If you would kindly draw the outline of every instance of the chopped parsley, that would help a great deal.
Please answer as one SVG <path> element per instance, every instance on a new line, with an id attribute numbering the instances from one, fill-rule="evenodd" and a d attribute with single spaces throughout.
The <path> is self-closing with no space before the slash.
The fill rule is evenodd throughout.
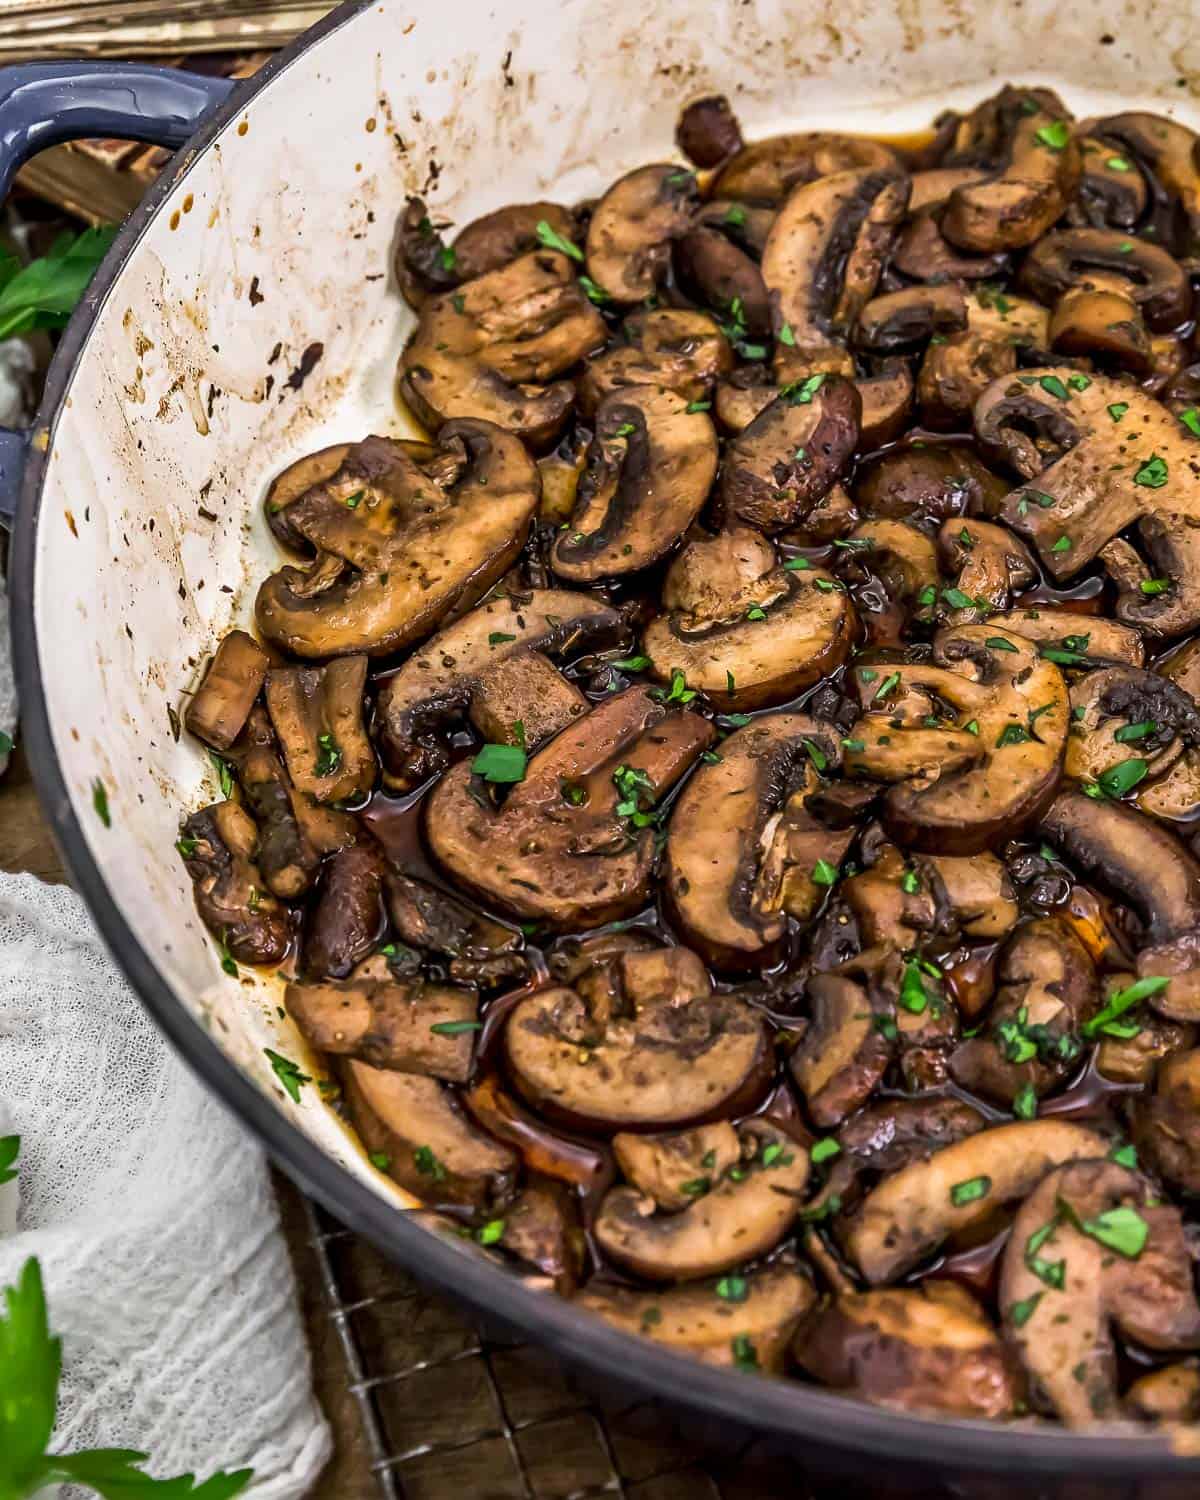
<path id="1" fill-rule="evenodd" d="M 1069 393 L 1066 385 L 1056 376 L 1047 375 L 1040 377 L 1038 383 L 1042 389 L 1052 396 L 1064 401 L 1069 399 Z"/>
<path id="2" fill-rule="evenodd" d="M 825 382 L 826 376 L 823 372 L 809 377 L 803 381 L 793 382 L 783 387 L 779 393 L 779 398 L 787 400 L 791 405 L 809 404 Z"/>
<path id="3" fill-rule="evenodd" d="M 111 828 L 111 818 L 106 787 L 100 778 L 94 778 L 92 785 L 92 803 L 94 811 L 106 829 Z"/>
<path id="4" fill-rule="evenodd" d="M 446 1169 L 428 1145 L 422 1145 L 414 1149 L 413 1160 L 417 1171 L 422 1175 L 430 1177 L 435 1181 L 441 1181 L 447 1176 Z"/>
<path id="5" fill-rule="evenodd" d="M 1134 473 L 1134 485 L 1156 489 L 1163 487 L 1167 482 L 1169 476 L 1167 462 L 1160 456 L 1155 454 Z"/>
<path id="6" fill-rule="evenodd" d="M 514 641 L 518 638 L 513 634 L 499 631 L 494 631 L 488 634 L 488 642 L 489 648 L 493 648 L 498 645 L 509 643 Z"/>
<path id="7" fill-rule="evenodd" d="M 1010 1305 L 1007 1311 L 1008 1318 L 1014 1327 L 1019 1329 L 1027 1323 L 1045 1293 L 1039 1290 L 1028 1297 Z"/>
<path id="8" fill-rule="evenodd" d="M 527 765 L 527 753 L 521 746 L 488 743 L 482 746 L 471 763 L 471 771 L 490 783 L 501 784 L 517 783 L 524 779 Z"/>
<path id="9" fill-rule="evenodd" d="M 293 1102 L 299 1103 L 301 1089 L 304 1084 L 312 1081 L 311 1077 L 303 1073 L 296 1063 L 270 1048 L 263 1048 L 264 1052 L 278 1081 Z"/>
<path id="10" fill-rule="evenodd" d="M 819 1164 L 840 1154 L 841 1148 L 838 1142 L 833 1137 L 826 1137 L 815 1142 L 810 1149 L 810 1158 L 813 1164 Z"/>
<path id="11" fill-rule="evenodd" d="M 1085 1234 L 1127 1259 L 1137 1259 L 1144 1248 L 1149 1235 L 1149 1225 L 1136 1209 L 1126 1204 L 1102 1212 L 1092 1219 L 1082 1221 L 1079 1226 Z"/>
<path id="12" fill-rule="evenodd" d="M 749 1289 L 749 1284 L 745 1277 L 735 1275 L 728 1275 L 723 1277 L 717 1282 L 715 1290 L 718 1297 L 725 1301 L 733 1303 L 740 1303 L 747 1300 Z"/>
<path id="13" fill-rule="evenodd" d="M 583 262 L 584 256 L 581 250 L 572 242 L 557 233 L 545 219 L 536 222 L 535 231 L 538 241 L 545 247 L 559 252 L 578 262 Z"/>
<path id="14" fill-rule="evenodd" d="M 1091 1038 L 1100 1033 L 1113 1034 L 1112 1024 L 1128 1011 L 1145 999 L 1161 992 L 1168 987 L 1169 978 L 1161 976 L 1147 976 L 1122 989 L 1115 990 L 1101 1010 L 1083 1024 L 1082 1031 L 1085 1036 Z"/>
<path id="15" fill-rule="evenodd" d="M 991 1189 L 992 1179 L 984 1174 L 952 1185 L 949 1194 L 951 1204 L 957 1208 L 982 1199 Z"/>
<path id="16" fill-rule="evenodd" d="M 672 668 L 670 684 L 668 690 L 658 689 L 650 689 L 650 695 L 665 703 L 678 703 L 682 705 L 690 702 L 697 696 L 696 691 L 687 687 L 685 675 L 681 669 Z"/>
<path id="17" fill-rule="evenodd" d="M 318 736 L 319 753 L 315 765 L 315 774 L 320 777 L 326 777 L 335 773 L 341 767 L 343 756 L 340 748 L 331 734 L 323 733 Z"/>
<path id="18" fill-rule="evenodd" d="M 1038 129 L 1035 133 L 1035 137 L 1038 142 L 1053 151 L 1059 152 L 1065 149 L 1070 139 L 1070 129 L 1066 122 L 1058 119 Z"/>
<path id="19" fill-rule="evenodd" d="M 820 857 L 812 868 L 811 877 L 813 883 L 820 886 L 831 887 L 836 884 L 838 877 L 838 867 Z"/>
<path id="20" fill-rule="evenodd" d="M 1105 797 L 1116 799 L 1124 796 L 1143 780 L 1148 770 L 1147 760 L 1140 758 L 1130 758 L 1102 772 L 1095 782 L 1085 783 L 1082 789 L 1085 794 L 1097 799 Z"/>
<path id="21" fill-rule="evenodd" d="M 428 1028 L 432 1034 L 443 1036 L 455 1036 L 483 1029 L 482 1022 L 475 1020 L 463 1020 L 434 1023 Z"/>
<path id="22" fill-rule="evenodd" d="M 1129 404 L 1122 402 L 1108 404 L 1107 409 L 1108 413 L 1111 419 L 1114 423 L 1119 422 L 1129 410 Z"/>
<path id="23" fill-rule="evenodd" d="M 1026 1082 L 1016 1094 L 1012 1103 L 1012 1112 L 1018 1119 L 1031 1120 L 1037 1117 L 1038 1103 L 1036 1091 L 1031 1082 Z"/>
<path id="24" fill-rule="evenodd" d="M 1146 595 L 1157 595 L 1168 591 L 1171 586 L 1171 580 L 1167 578 L 1156 578 L 1139 581 L 1139 590 Z"/>

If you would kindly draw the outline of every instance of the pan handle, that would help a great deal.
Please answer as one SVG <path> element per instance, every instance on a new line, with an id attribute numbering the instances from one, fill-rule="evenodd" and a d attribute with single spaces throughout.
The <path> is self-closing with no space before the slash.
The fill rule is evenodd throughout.
<path id="1" fill-rule="evenodd" d="M 178 148 L 190 138 L 204 114 L 224 101 L 233 86 L 230 80 L 137 63 L 66 62 L 18 64 L 0 69 L 0 201 L 6 195 L 17 169 L 31 156 L 51 146 L 82 138 L 121 138 Z M 0 525 L 11 523 L 19 493 L 29 434 L 0 428 Z"/>

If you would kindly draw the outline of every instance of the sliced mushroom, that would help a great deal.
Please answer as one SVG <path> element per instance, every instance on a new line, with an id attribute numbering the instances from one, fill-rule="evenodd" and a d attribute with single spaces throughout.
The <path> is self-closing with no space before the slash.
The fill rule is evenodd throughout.
<path id="1" fill-rule="evenodd" d="M 953 1282 L 933 1280 L 914 1288 L 898 1288 L 840 1296 L 800 1327 L 793 1346 L 796 1360 L 815 1379 L 862 1400 L 888 1408 L 966 1418 L 1001 1418 L 1013 1413 L 1021 1386 L 1010 1357 L 980 1304 L 964 1289 Z"/>
<path id="2" fill-rule="evenodd" d="M 515 1152 L 473 1125 L 457 1104 L 451 1092 L 436 1079 L 375 1068 L 359 1060 L 348 1061 L 343 1076 L 346 1099 L 352 1120 L 368 1152 L 395 1181 L 428 1206 L 465 1205 L 483 1214 L 503 1207 L 513 1195 L 519 1160 Z"/>
<path id="3" fill-rule="evenodd" d="M 603 402 L 630 387 L 653 386 L 675 392 L 689 406 L 707 399 L 716 380 L 732 370 L 733 358 L 728 341 L 707 313 L 671 307 L 633 314 L 622 324 L 622 342 L 589 360 L 579 384 L 580 410 L 591 418 Z"/>
<path id="4" fill-rule="evenodd" d="M 838 541 L 843 545 L 838 567 L 841 576 L 853 582 L 865 582 L 870 578 L 878 579 L 892 605 L 926 610 L 938 592 L 939 574 L 936 551 L 930 539 L 912 526 L 900 521 L 869 520 Z M 859 603 L 870 626 L 869 599 L 860 594 Z"/>
<path id="5" fill-rule="evenodd" d="M 1189 1194 L 1200 1194 L 1200 1051 L 1192 1050 L 1167 1057 L 1158 1069 L 1153 1095 L 1140 1097 L 1134 1108 L 1134 1139 L 1143 1160 L 1165 1180 Z"/>
<path id="6" fill-rule="evenodd" d="M 771 333 L 771 315 L 766 288 L 757 262 L 737 240 L 735 226 L 745 226 L 749 212 L 737 205 L 711 205 L 699 217 L 694 226 L 675 243 L 674 264 L 677 281 L 685 292 L 715 312 L 724 313 L 736 307 L 739 315 L 732 320 L 734 328 L 741 326 L 752 339 Z"/>
<path id="7" fill-rule="evenodd" d="M 892 442 L 900 436 L 911 414 L 913 404 L 914 384 L 908 362 L 902 359 L 881 360 L 875 374 L 858 378 L 855 382 L 862 402 L 858 448 L 860 452 L 876 449 Z"/>
<path id="8" fill-rule="evenodd" d="M 934 643 L 933 666 L 902 664 L 856 667 L 854 675 L 865 714 L 851 729 L 845 759 L 847 774 L 895 783 L 884 800 L 884 822 L 892 836 L 910 848 L 958 854 L 974 853 L 1039 818 L 1057 785 L 1069 722 L 1069 699 L 1059 669 L 1039 656 L 1031 642 L 1013 632 L 1000 635 L 990 623 L 940 632 Z"/>
<path id="9" fill-rule="evenodd" d="M 1099 229 L 1108 227 L 1130 230 L 1139 222 L 1146 210 L 1149 200 L 1149 192 L 1145 177 L 1135 164 L 1120 155 L 1118 148 L 1091 134 L 1082 134 L 1077 138 L 1081 153 L 1082 169 L 1077 196 L 1069 211 L 1070 222 Z"/>
<path id="10" fill-rule="evenodd" d="M 1124 662 L 1140 668 L 1146 651 L 1140 633 L 1131 627 L 1096 616 L 1081 616 L 1072 610 L 1032 604 L 989 617 L 988 624 L 1003 633 L 1013 632 L 1053 651 L 1055 664 L 1068 670 L 1089 668 L 1108 662 Z"/>
<path id="11" fill-rule="evenodd" d="M 829 727 L 803 714 L 764 716 L 723 740 L 717 762 L 700 766 L 674 805 L 667 841 L 665 891 L 673 917 L 690 942 L 720 966 L 738 968 L 765 960 L 785 935 L 788 914 L 807 921 L 822 899 L 853 836 L 853 830 L 834 831 L 820 825 L 803 804 L 817 786 L 818 769 L 838 766 L 841 749 Z"/>
<path id="12" fill-rule="evenodd" d="M 988 1015 L 987 1033 L 961 1042 L 951 1058 L 950 1072 L 957 1083 L 1001 1106 L 1008 1108 L 1028 1084 L 1039 1098 L 1049 1092 L 1073 1070 L 1082 1049 L 1078 1034 L 1099 1006 L 1099 994 L 1094 967 L 1086 948 L 1065 924 L 1052 918 L 1031 921 L 1016 933 L 1003 952 L 998 971 L 998 991 Z"/>
<path id="13" fill-rule="evenodd" d="M 506 571 L 522 546 L 538 500 L 537 471 L 520 441 L 487 422 L 459 421 L 442 427 L 436 447 L 372 437 L 350 447 L 332 476 L 277 504 L 290 532 L 317 548 L 321 587 L 309 591 L 303 572 L 289 565 L 267 579 L 259 591 L 255 612 L 264 635 L 297 656 L 386 655 L 425 636 L 451 611 L 469 608 Z M 340 564 L 335 573 L 327 573 L 321 560 L 329 556 Z"/>
<path id="14" fill-rule="evenodd" d="M 387 906 L 394 931 L 405 944 L 451 958 L 450 977 L 468 981 L 479 976 L 480 968 L 490 964 L 512 977 L 524 973 L 526 960 L 515 951 L 521 941 L 517 932 L 478 912 L 445 891 L 409 875 L 392 871 L 387 876 Z"/>
<path id="15" fill-rule="evenodd" d="M 1197 1039 L 1196 1026 L 1172 1021 L 1152 1011 L 1143 1011 L 1137 1016 L 1136 1029 L 1130 1036 L 1100 1036 L 1095 1061 L 1096 1070 L 1105 1078 L 1116 1082 L 1146 1086 L 1150 1084 L 1159 1065 L 1164 1059 L 1194 1046 Z M 1106 989 L 1116 986 L 1117 981 L 1129 984 L 1134 976 L 1110 976 L 1106 979 Z"/>
<path id="16" fill-rule="evenodd" d="M 822 1129 L 839 1125 L 867 1100 L 881 1081 L 895 1053 L 894 1001 L 901 962 L 893 953 L 882 969 L 869 965 L 866 973 L 853 961 L 836 973 L 819 973 L 809 980 L 806 989 L 812 1017 L 809 1028 L 790 1060 L 791 1073 L 804 1096 L 810 1118 Z"/>
<path id="17" fill-rule="evenodd" d="M 659 955 L 627 954 L 621 962 L 622 988 L 620 1009 L 607 1014 L 603 1005 L 573 989 L 557 987 L 542 990 L 522 1001 L 511 1012 L 504 1031 L 505 1063 L 521 1095 L 550 1119 L 587 1132 L 661 1130 L 738 1113 L 757 1102 L 769 1081 L 772 1061 L 763 1023 L 755 1009 L 729 995 L 714 995 L 706 973 L 691 954 L 678 950 L 698 968 L 680 996 L 639 976 L 639 962 Z"/>
<path id="18" fill-rule="evenodd" d="M 846 657 L 854 635 L 854 612 L 846 592 L 823 569 L 781 567 L 773 545 L 750 528 L 735 526 L 712 537 L 698 537 L 690 541 L 668 569 L 663 592 L 664 613 L 653 620 L 644 632 L 643 645 L 656 678 L 669 683 L 673 672 L 682 671 L 690 687 L 703 692 L 719 708 L 742 711 L 785 701 L 837 668 Z"/>
<path id="19" fill-rule="evenodd" d="M 1170 331 L 1186 320 L 1191 312 L 1191 287 L 1183 267 L 1163 247 L 1141 239 L 1131 239 L 1112 229 L 1060 229 L 1042 237 L 1022 261 L 1019 283 L 1042 303 L 1051 306 L 1068 291 L 1106 289 L 1115 278 L 1143 315 L 1148 325 L 1158 331 Z"/>
<path id="20" fill-rule="evenodd" d="M 919 282 L 936 285 L 952 281 L 991 279 L 1004 275 L 1009 258 L 1003 251 L 985 255 L 967 254 L 950 244 L 941 233 L 936 215 L 924 205 L 927 194 L 934 190 L 933 178 L 938 178 L 943 201 L 954 187 L 967 180 L 982 181 L 982 173 L 947 169 L 943 172 L 913 174 L 909 208 L 909 220 L 898 236 L 889 264 L 892 269 Z"/>
<path id="21" fill-rule="evenodd" d="M 1044 1179 L 1019 1210 L 1003 1259 L 1000 1295 L 1007 1333 L 1043 1402 L 1069 1427 L 1080 1428 L 1117 1417 L 1120 1412 L 1112 1325 L 1151 1350 L 1200 1348 L 1200 1312 L 1193 1286 L 1193 1273 L 1178 1210 L 1160 1201 L 1144 1177 L 1111 1161 L 1095 1160 L 1061 1166 Z"/>
<path id="22" fill-rule="evenodd" d="M 922 531 L 933 531 L 942 522 L 954 516 L 992 513 L 1008 491 L 1008 485 L 985 467 L 970 449 L 962 444 L 938 443 L 919 447 L 899 446 L 865 466 L 854 478 L 854 500 L 867 518 L 904 521 Z"/>
<path id="23" fill-rule="evenodd" d="M 1185 125 L 1166 116 L 1147 112 L 1128 112 L 1092 121 L 1091 131 L 1105 141 L 1119 144 L 1139 163 L 1150 169 L 1166 191 L 1177 198 L 1186 222 L 1185 251 L 1191 254 L 1200 238 L 1200 175 L 1196 162 L 1196 134 Z"/>
<path id="24" fill-rule="evenodd" d="M 919 401 L 924 422 L 938 429 L 968 427 L 975 402 L 994 380 L 1016 371 L 1019 352 L 1025 348 L 1048 348 L 1050 319 L 1045 309 L 1029 299 L 1004 293 L 986 285 L 977 287 L 966 302 L 967 330 L 930 343 L 924 354 L 917 385 Z"/>
<path id="25" fill-rule="evenodd" d="M 884 1178 L 842 1228 L 846 1248 L 870 1284 L 891 1281 L 916 1265 L 948 1239 L 968 1232 L 1003 1206 L 1026 1196 L 1049 1170 L 1066 1162 L 1104 1155 L 1108 1145 L 1102 1136 L 1082 1126 L 1051 1118 L 996 1126 L 965 1138 Z"/>
<path id="26" fill-rule="evenodd" d="M 653 1203 L 631 1188 L 617 1186 L 605 1196 L 594 1225 L 595 1238 L 602 1251 L 620 1266 L 654 1282 L 692 1281 L 717 1274 L 769 1251 L 780 1241 L 799 1214 L 809 1173 L 809 1154 L 798 1142 L 765 1119 L 749 1119 L 738 1128 L 743 1163 L 716 1180 L 682 1212 L 655 1213 Z"/>
<path id="27" fill-rule="evenodd" d="M 426 831 L 433 853 L 458 884 L 520 917 L 544 920 L 563 928 L 593 926 L 636 912 L 646 899 L 655 856 L 655 833 L 644 807 L 663 797 L 714 738 L 713 728 L 697 715 L 660 704 L 645 690 L 631 690 L 609 698 L 567 728 L 528 761 L 524 776 L 498 809 L 473 785 L 470 761 L 460 762 L 441 779 L 426 803 Z M 616 809 L 634 804 L 626 814 Z"/>
<path id="28" fill-rule="evenodd" d="M 346 801 L 369 791 L 375 782 L 376 762 L 363 722 L 363 703 L 368 659 L 363 654 L 338 659 L 318 668 L 273 668 L 266 677 L 266 699 L 272 722 L 284 752 L 292 785 L 318 803 Z"/>
<path id="29" fill-rule="evenodd" d="M 957 519 L 944 522 L 939 532 L 938 543 L 945 572 L 956 575 L 956 588 L 973 602 L 963 606 L 951 606 L 946 622 L 952 626 L 988 621 L 995 612 L 1007 609 L 1013 597 L 1038 581 L 1038 569 L 1024 544 L 1003 526 L 977 520 L 961 521 Z"/>
<path id="30" fill-rule="evenodd" d="M 697 1195 L 699 1184 L 717 1179 L 741 1160 L 741 1145 L 735 1130 L 726 1120 L 685 1131 L 666 1134 L 635 1134 L 621 1132 L 613 1137 L 612 1146 L 618 1165 L 628 1182 L 639 1191 L 652 1199 L 661 1210 L 674 1211 L 688 1207 Z"/>
<path id="31" fill-rule="evenodd" d="M 619 643 L 621 625 L 618 613 L 598 599 L 565 590 L 534 590 L 527 594 L 499 593 L 418 647 L 397 673 L 386 679 L 377 698 L 375 728 L 389 785 L 409 791 L 446 767 L 449 757 L 441 739 L 442 729 L 468 710 L 485 680 L 502 663 L 536 653 L 560 663 L 581 652 Z"/>
<path id="32" fill-rule="evenodd" d="M 537 518 L 556 527 L 566 523 L 574 507 L 578 483 L 585 467 L 587 443 L 590 439 L 590 431 L 578 423 L 566 434 L 552 451 L 538 459 L 537 466 L 541 482 L 541 494 Z"/>
<path id="33" fill-rule="evenodd" d="M 242 731 L 264 681 L 270 662 L 267 655 L 252 637 L 240 630 L 233 630 L 222 639 L 199 688 L 191 700 L 184 717 L 186 728 L 207 744 L 221 751 L 228 750 Z"/>
<path id="34" fill-rule="evenodd" d="M 620 388 L 600 404 L 595 421 L 596 434 L 588 450 L 587 468 L 578 485 L 576 508 L 566 529 L 560 532 L 551 555 L 555 572 L 574 583 L 588 583 L 637 571 L 658 560 L 672 548 L 696 518 L 707 497 L 717 472 L 718 452 L 714 427 L 705 412 L 689 411 L 687 402 L 672 391 L 647 385 Z"/>
<path id="35" fill-rule="evenodd" d="M 959 332 L 967 328 L 967 307 L 961 289 L 956 285 L 945 283 L 903 288 L 877 296 L 865 305 L 859 315 L 854 337 L 857 346 L 872 353 L 883 354 L 909 351 L 928 342 L 930 338 Z"/>
<path id="36" fill-rule="evenodd" d="M 537 250 L 543 241 L 538 227 L 543 224 L 558 238 L 572 242 L 578 230 L 573 213 L 561 205 L 549 202 L 507 205 L 468 223 L 448 248 L 419 198 L 410 198 L 402 215 L 395 262 L 396 277 L 407 302 L 418 311 L 429 296 L 500 269 L 526 253 Z"/>
<path id="37" fill-rule="evenodd" d="M 926 1160 L 936 1151 L 987 1128 L 987 1119 L 977 1108 L 951 1097 L 932 1096 L 918 1099 L 890 1098 L 869 1104 L 844 1123 L 836 1135 L 840 1149 L 856 1168 L 891 1173 L 917 1160 Z"/>
<path id="38" fill-rule="evenodd" d="M 1125 1396 L 1125 1404 L 1133 1414 L 1147 1420 L 1165 1423 L 1193 1423 L 1200 1419 L 1200 1361 L 1192 1359 L 1170 1364 L 1141 1376 L 1130 1387 Z"/>
<path id="39" fill-rule="evenodd" d="M 794 187 L 783 204 L 770 231 L 762 258 L 762 276 L 771 298 L 776 338 L 790 330 L 790 342 L 783 340 L 787 366 L 802 366 L 805 374 L 824 368 L 851 376 L 855 372 L 843 343 L 875 289 L 883 263 L 907 205 L 908 181 L 893 168 L 841 171 Z"/>
<path id="40" fill-rule="evenodd" d="M 405 299 L 414 310 L 419 310 L 431 292 L 453 288 L 457 280 L 452 258 L 422 199 L 415 196 L 409 196 L 399 220 L 393 266 L 397 282 Z"/>
<path id="41" fill-rule="evenodd" d="M 986 181 L 989 174 L 985 167 L 941 166 L 919 170 L 912 173 L 909 213 L 914 220 L 944 207 L 950 196 L 956 189 Z M 913 274 L 906 270 L 904 274 Z"/>
<path id="42" fill-rule="evenodd" d="M 781 203 L 797 185 L 856 169 L 899 172 L 902 166 L 896 152 L 884 142 L 860 136 L 815 131 L 771 137 L 744 148 L 726 162 L 712 184 L 712 197 L 772 205 Z"/>
<path id="43" fill-rule="evenodd" d="M 586 713 L 589 706 L 586 697 L 539 653 L 524 652 L 504 658 L 482 676 L 472 696 L 469 718 L 486 743 L 519 745 L 530 750 L 536 749 L 568 723 Z"/>
<path id="44" fill-rule="evenodd" d="M 438 1078 L 463 1084 L 470 1073 L 478 999 L 473 990 L 419 981 L 392 983 L 381 960 L 374 965 L 384 971 L 377 977 L 367 977 L 361 970 L 348 982 L 311 985 L 288 983 L 285 992 L 285 1007 L 310 1044 L 322 1052 L 359 1058 L 374 1067 Z"/>
<path id="45" fill-rule="evenodd" d="M 238 804 L 226 800 L 198 810 L 185 821 L 178 845 L 193 886 L 198 915 L 233 960 L 248 964 L 278 963 L 284 957 L 292 941 L 287 911 L 267 888 L 254 860 L 259 835 L 252 820 Z"/>
<path id="46" fill-rule="evenodd" d="M 312 979 L 330 978 L 343 979 L 379 947 L 386 924 L 384 897 L 386 866 L 381 850 L 370 839 L 334 853 L 321 869 L 314 906 L 310 908 L 303 948 L 305 974 Z"/>
<path id="47" fill-rule="evenodd" d="M 433 431 L 454 418 L 493 423 L 538 447 L 550 444 L 569 416 L 575 395 L 572 383 L 555 379 L 606 340 L 605 322 L 581 289 L 567 255 L 546 249 L 525 255 L 462 285 L 456 292 L 433 296 L 422 305 L 417 327 L 400 357 L 399 391 L 424 425 Z"/>
<path id="48" fill-rule="evenodd" d="M 720 496 L 726 515 L 769 532 L 776 532 L 799 523 L 828 492 L 845 470 L 858 442 L 862 400 L 852 383 L 835 376 L 816 376 L 785 388 L 728 446 L 723 460 Z"/>
<path id="49" fill-rule="evenodd" d="M 672 241 L 686 233 L 698 204 L 696 179 L 690 171 L 669 164 L 640 167 L 617 180 L 598 202 L 592 214 L 586 240 L 587 273 L 615 301 L 626 304 L 642 301 L 653 293 L 669 267 Z"/>
<path id="50" fill-rule="evenodd" d="M 534 1179 L 526 1183 L 514 1202 L 505 1209 L 500 1247 L 536 1269 L 549 1279 L 558 1295 L 568 1297 L 574 1293 L 583 1268 L 586 1246 L 575 1200 L 564 1185 L 550 1178 Z"/>
<path id="51" fill-rule="evenodd" d="M 1157 780 L 1177 763 L 1185 746 L 1200 746 L 1200 712 L 1190 694 L 1156 673 L 1124 666 L 1114 666 L 1091 672 L 1077 679 L 1071 688 L 1072 724 L 1064 767 L 1067 776 L 1090 783 L 1132 756 L 1145 761 L 1144 776 Z"/>
<path id="52" fill-rule="evenodd" d="M 901 950 L 915 947 L 918 934 L 935 935 L 952 940 L 962 937 L 982 940 L 1000 938 L 1015 925 L 1019 911 L 1005 867 L 991 854 L 983 853 L 966 858 L 917 854 L 906 859 L 894 845 L 885 845 L 869 868 L 844 881 L 839 891 L 855 917 L 864 946 L 888 943 Z"/>
<path id="53" fill-rule="evenodd" d="M 704 168 L 716 167 L 728 157 L 742 149 L 742 136 L 737 118 L 725 95 L 709 95 L 693 101 L 683 110 L 676 128 L 676 140 L 681 150 L 695 165 Z"/>
<path id="54" fill-rule="evenodd" d="M 652 1291 L 591 1283 L 576 1302 L 628 1334 L 638 1334 L 711 1365 L 744 1368 L 750 1364 L 766 1373 L 781 1373 L 792 1332 L 816 1299 L 811 1281 L 791 1261 L 779 1260 L 736 1281 L 736 1299 L 703 1282 Z"/>

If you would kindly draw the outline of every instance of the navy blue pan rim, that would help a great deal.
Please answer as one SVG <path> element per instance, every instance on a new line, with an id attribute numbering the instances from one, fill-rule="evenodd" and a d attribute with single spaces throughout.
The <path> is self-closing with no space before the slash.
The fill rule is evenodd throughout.
<path id="1" fill-rule="evenodd" d="M 13 533 L 9 572 L 14 658 L 22 711 L 22 735 L 36 788 L 74 887 L 82 895 L 109 950 L 140 1000 L 185 1063 L 262 1144 L 271 1158 L 297 1185 L 348 1227 L 416 1276 L 593 1376 L 602 1386 L 667 1401 L 732 1432 L 760 1437 L 818 1468 L 825 1464 L 844 1470 L 858 1458 L 887 1460 L 918 1481 L 970 1474 L 1132 1481 L 1200 1476 L 1200 1462 L 1175 1452 L 1162 1436 L 1108 1436 L 911 1416 L 861 1404 L 816 1387 L 718 1370 L 620 1332 L 551 1294 L 528 1289 L 504 1269 L 429 1231 L 353 1177 L 291 1123 L 248 1077 L 242 1074 L 180 1002 L 124 920 L 92 855 L 74 812 L 56 753 L 39 673 L 34 607 L 36 539 L 49 444 L 30 444 Z M 369 5 L 370 0 L 348 0 L 241 84 L 210 114 L 153 185 L 140 210 L 127 220 L 60 341 L 49 371 L 35 430 L 50 436 L 99 311 L 148 225 L 215 136 L 276 76 Z"/>

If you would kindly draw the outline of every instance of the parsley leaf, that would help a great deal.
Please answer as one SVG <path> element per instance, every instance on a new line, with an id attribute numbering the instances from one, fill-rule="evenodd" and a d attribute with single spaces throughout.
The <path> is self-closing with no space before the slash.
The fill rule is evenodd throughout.
<path id="1" fill-rule="evenodd" d="M 527 752 L 518 746 L 487 743 L 483 745 L 471 763 L 471 770 L 473 774 L 482 776 L 486 781 L 496 784 L 511 784 L 524 780 L 527 763 Z"/>
<path id="2" fill-rule="evenodd" d="M 574 243 L 558 234 L 545 219 L 536 222 L 535 231 L 538 241 L 545 247 L 559 252 L 578 262 L 583 262 L 584 256 L 581 250 Z"/>

